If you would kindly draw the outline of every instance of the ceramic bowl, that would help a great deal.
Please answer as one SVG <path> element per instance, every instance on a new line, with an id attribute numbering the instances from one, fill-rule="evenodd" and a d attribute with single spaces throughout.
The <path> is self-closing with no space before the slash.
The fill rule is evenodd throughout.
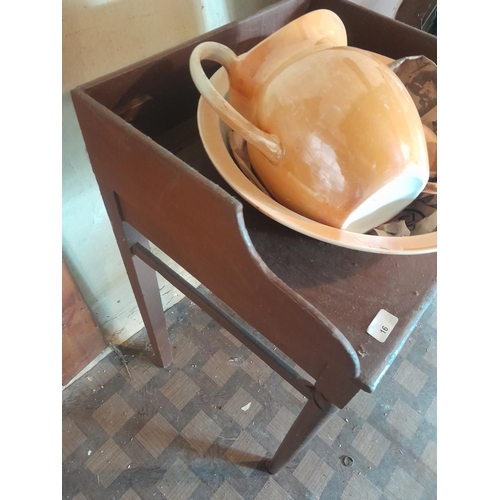
<path id="1" fill-rule="evenodd" d="M 364 233 L 394 217 L 420 194 L 429 179 L 429 164 L 425 137 L 418 111 L 405 86 L 389 67 L 374 54 L 348 47 L 345 29 L 339 17 L 331 11 L 319 10 L 307 14 L 283 27 L 245 54 L 237 56 L 227 47 L 213 42 L 206 42 L 196 47 L 191 56 L 190 67 L 193 80 L 201 93 L 221 119 L 246 140 L 251 163 L 259 179 L 275 200 L 292 211 L 316 222 L 352 232 Z M 201 65 L 202 59 L 210 59 L 221 63 L 230 76 L 229 104 L 206 78 Z"/>
<path id="2" fill-rule="evenodd" d="M 264 193 L 245 176 L 233 159 L 228 140 L 228 127 L 202 96 L 199 102 L 197 114 L 198 126 L 202 142 L 209 157 L 217 170 L 227 183 L 246 201 L 272 219 L 291 229 L 315 239 L 331 244 L 360 251 L 382 254 L 407 255 L 430 253 L 437 251 L 437 232 L 417 236 L 397 237 L 382 237 L 356 233 L 340 229 L 315 221 L 288 208 Z M 220 95 L 228 97 L 229 85 L 227 74 L 223 67 L 211 77 L 211 83 Z"/>

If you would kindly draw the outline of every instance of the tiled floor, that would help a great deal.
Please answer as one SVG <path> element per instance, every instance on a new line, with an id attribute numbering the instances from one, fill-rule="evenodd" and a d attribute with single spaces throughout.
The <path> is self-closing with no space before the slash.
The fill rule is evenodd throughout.
<path id="1" fill-rule="evenodd" d="M 172 500 L 298 500 L 306 499 L 375 500 L 379 499 L 428 500 L 436 498 L 436 302 L 432 305 L 373 395 L 361 393 L 333 417 L 297 458 L 274 477 L 262 470 L 266 459 L 270 458 L 306 400 L 254 355 L 188 300 L 184 299 L 167 313 L 174 356 L 173 365 L 165 371 L 150 364 L 146 335 L 140 332 L 123 351 L 129 365 L 122 365 L 116 354 L 111 354 L 63 392 L 63 498 L 75 500 L 153 500 L 165 498 Z M 345 455 L 353 459 L 352 467 L 342 464 Z"/>

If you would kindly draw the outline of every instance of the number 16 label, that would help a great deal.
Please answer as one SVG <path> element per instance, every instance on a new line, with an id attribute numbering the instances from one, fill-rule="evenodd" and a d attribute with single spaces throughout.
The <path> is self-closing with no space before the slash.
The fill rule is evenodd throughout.
<path id="1" fill-rule="evenodd" d="M 385 310 L 381 309 L 370 324 L 367 329 L 367 333 L 379 341 L 383 343 L 388 337 L 394 328 L 398 321 L 398 318 Z"/>

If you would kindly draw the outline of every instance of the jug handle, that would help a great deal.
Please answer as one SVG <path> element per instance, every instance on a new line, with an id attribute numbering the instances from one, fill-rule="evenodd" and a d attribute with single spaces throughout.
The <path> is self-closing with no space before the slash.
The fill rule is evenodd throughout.
<path id="1" fill-rule="evenodd" d="M 207 77 L 201 65 L 201 60 L 206 59 L 214 61 L 222 65 L 230 76 L 230 64 L 238 58 L 233 51 L 224 45 L 214 42 L 203 42 L 194 49 L 190 57 L 190 73 L 195 84 L 200 93 L 224 122 L 243 137 L 246 141 L 254 146 L 273 164 L 278 164 L 283 154 L 283 149 L 278 138 L 261 130 L 245 118 L 231 106 L 215 88 Z"/>

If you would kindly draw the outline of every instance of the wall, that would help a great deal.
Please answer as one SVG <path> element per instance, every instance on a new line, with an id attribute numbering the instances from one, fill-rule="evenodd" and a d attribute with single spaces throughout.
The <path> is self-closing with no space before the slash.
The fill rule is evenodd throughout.
<path id="1" fill-rule="evenodd" d="M 69 93 L 74 87 L 119 69 L 237 19 L 243 18 L 272 3 L 277 0 L 63 0 L 62 7 L 63 28 L 62 51 L 63 56 L 62 109 L 63 134 L 62 139 L 62 199 L 63 255 L 90 309 L 94 315 L 104 335 L 110 340 L 121 343 L 142 328 L 143 324 L 130 288 L 106 212 L 93 175 Z M 159 276 L 164 308 L 174 305 L 183 296 Z M 163 255 L 155 251 L 193 284 L 197 282 Z"/>
<path id="2" fill-rule="evenodd" d="M 349 0 L 356 4 L 374 11 L 378 13 L 394 19 L 398 10 L 401 5 L 403 0 Z"/>

